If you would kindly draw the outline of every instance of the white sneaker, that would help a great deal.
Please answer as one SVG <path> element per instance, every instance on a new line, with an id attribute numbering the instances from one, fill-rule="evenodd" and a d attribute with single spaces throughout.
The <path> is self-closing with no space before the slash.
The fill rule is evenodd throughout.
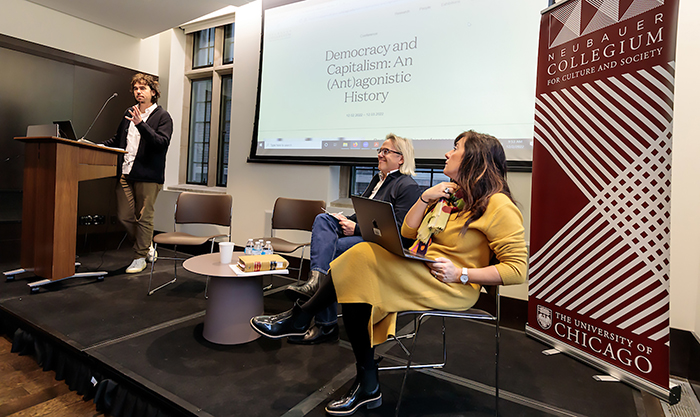
<path id="1" fill-rule="evenodd" d="M 157 252 L 152 245 L 151 247 L 150 245 L 148 253 L 146 257 L 146 261 L 151 263 L 158 259 L 158 254 Z"/>
<path id="2" fill-rule="evenodd" d="M 146 268 L 146 262 L 145 258 L 137 258 L 139 259 L 134 259 L 125 272 L 130 274 L 134 273 L 138 273 L 142 271 Z"/>

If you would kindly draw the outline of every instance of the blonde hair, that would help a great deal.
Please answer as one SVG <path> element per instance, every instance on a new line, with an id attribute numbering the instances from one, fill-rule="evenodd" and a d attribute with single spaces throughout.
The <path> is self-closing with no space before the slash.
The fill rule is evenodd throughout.
<path id="1" fill-rule="evenodd" d="M 399 168 L 400 173 L 406 175 L 415 176 L 415 169 L 414 148 L 411 140 L 396 135 L 391 133 L 386 136 L 386 140 L 390 140 L 394 146 L 401 154 L 403 156 L 404 162 Z"/>

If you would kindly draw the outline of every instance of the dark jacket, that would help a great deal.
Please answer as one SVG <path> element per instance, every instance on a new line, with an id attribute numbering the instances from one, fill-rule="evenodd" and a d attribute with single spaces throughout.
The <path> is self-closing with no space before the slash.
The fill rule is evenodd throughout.
<path id="1" fill-rule="evenodd" d="M 407 213 L 420 196 L 422 191 L 412 176 L 401 174 L 399 170 L 389 174 L 373 199 L 390 202 L 393 206 L 397 222 L 398 230 L 400 230 Z M 362 195 L 364 197 L 369 197 L 379 180 L 379 173 L 372 178 L 370 183 Z M 413 240 L 402 238 L 404 247 L 409 247 Z M 357 224 L 356 214 L 347 217 Z M 359 228 L 356 224 L 354 234 L 361 235 Z"/>
<path id="2" fill-rule="evenodd" d="M 159 104 L 145 122 L 139 123 L 136 127 L 141 136 L 139 147 L 131 171 L 126 177 L 130 180 L 145 182 L 164 183 L 165 160 L 173 129 L 173 123 L 170 115 Z M 123 117 L 116 132 L 115 136 L 103 143 L 106 146 L 126 149 L 128 128 L 130 121 Z M 123 153 L 118 156 L 118 176 L 122 175 Z M 124 116 L 129 115 L 128 108 Z"/>

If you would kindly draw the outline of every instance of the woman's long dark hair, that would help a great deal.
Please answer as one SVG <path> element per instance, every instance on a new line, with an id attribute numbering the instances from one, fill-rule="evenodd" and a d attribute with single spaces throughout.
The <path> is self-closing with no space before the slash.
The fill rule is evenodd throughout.
<path id="1" fill-rule="evenodd" d="M 462 138 L 464 151 L 462 160 L 459 167 L 458 178 L 451 179 L 460 186 L 465 204 L 465 208 L 460 215 L 469 213 L 469 217 L 464 224 L 461 233 L 466 233 L 469 225 L 480 218 L 485 211 L 491 196 L 498 193 L 506 194 L 512 201 L 511 193 L 507 181 L 507 166 L 505 152 L 500 142 L 495 137 L 470 130 L 462 133 L 454 141 L 455 147 Z"/>

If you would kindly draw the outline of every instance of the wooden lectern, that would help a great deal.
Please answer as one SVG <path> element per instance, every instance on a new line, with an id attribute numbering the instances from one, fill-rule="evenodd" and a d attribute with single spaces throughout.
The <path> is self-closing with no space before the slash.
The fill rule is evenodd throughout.
<path id="1" fill-rule="evenodd" d="M 17 273 L 31 271 L 45 280 L 29 284 L 33 292 L 39 286 L 60 280 L 80 276 L 104 276 L 107 272 L 80 274 L 75 274 L 78 194 L 78 181 L 116 176 L 118 155 L 126 151 L 49 136 L 40 137 L 19 137 L 15 139 L 25 143 L 25 160 L 23 186 L 23 204 L 21 262 L 22 269 L 10 272 Z"/>

